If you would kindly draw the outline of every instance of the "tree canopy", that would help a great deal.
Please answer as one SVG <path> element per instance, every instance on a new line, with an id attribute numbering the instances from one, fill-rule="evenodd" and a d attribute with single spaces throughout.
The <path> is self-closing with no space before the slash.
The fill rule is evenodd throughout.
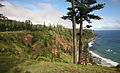
<path id="1" fill-rule="evenodd" d="M 98 2 L 95 0 L 75 0 L 75 6 L 74 4 L 75 8 L 74 14 L 76 17 L 76 23 L 79 24 L 80 22 L 80 17 L 82 16 L 83 17 L 83 21 L 88 21 L 86 22 L 91 23 L 91 19 L 93 19 L 98 20 L 103 19 L 97 15 L 90 13 L 96 10 L 100 10 L 102 7 L 103 9 L 105 4 L 95 4 Z M 67 15 L 63 16 L 62 18 L 66 20 L 71 20 L 72 22 L 72 14 L 73 16 L 72 12 L 72 8 L 70 7 L 68 7 L 67 10 L 68 10 Z M 67 2 L 71 2 L 71 0 L 67 0 Z"/>

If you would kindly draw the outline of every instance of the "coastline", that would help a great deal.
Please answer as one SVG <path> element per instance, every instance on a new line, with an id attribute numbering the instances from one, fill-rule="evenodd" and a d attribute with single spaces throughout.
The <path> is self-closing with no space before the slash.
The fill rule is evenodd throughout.
<path id="1" fill-rule="evenodd" d="M 110 67 L 114 67 L 120 64 L 116 62 L 115 62 L 110 59 L 105 58 L 95 53 L 89 49 L 89 53 L 90 53 L 92 57 L 94 62 L 98 65 Z M 89 47 L 88 48 L 92 47 L 95 40 L 93 40 L 89 42 L 88 45 Z"/>

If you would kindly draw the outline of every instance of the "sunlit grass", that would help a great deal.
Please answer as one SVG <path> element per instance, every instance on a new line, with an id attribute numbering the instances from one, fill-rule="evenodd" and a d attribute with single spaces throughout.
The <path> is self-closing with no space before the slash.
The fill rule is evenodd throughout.
<path id="1" fill-rule="evenodd" d="M 120 73 L 120 72 L 116 71 L 118 69 L 113 68 L 98 66 L 90 66 L 76 65 L 71 63 L 71 64 L 66 63 L 54 62 L 46 62 L 42 61 L 38 62 L 29 61 L 24 63 L 20 65 L 19 64 L 19 68 L 23 71 L 20 72 L 25 73 L 25 72 L 36 73 Z"/>

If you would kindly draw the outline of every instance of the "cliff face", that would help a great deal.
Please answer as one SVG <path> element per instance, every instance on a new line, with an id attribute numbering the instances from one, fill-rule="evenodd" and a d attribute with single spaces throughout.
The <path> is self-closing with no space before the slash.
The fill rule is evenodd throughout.
<path id="1" fill-rule="evenodd" d="M 72 45 L 72 36 L 71 31 L 73 30 L 65 28 L 67 29 L 62 29 L 61 31 L 60 28 L 58 32 L 58 30 L 36 31 L 31 31 L 33 32 L 27 31 L 11 32 L 0 32 L 0 52 L 1 56 L 7 55 L 5 56 L 11 56 L 11 57 L 13 56 L 19 58 L 23 57 L 24 58 L 29 58 L 31 59 L 42 60 L 38 58 L 41 57 L 49 58 L 49 60 L 54 59 L 52 58 L 57 58 L 62 59 L 59 61 L 65 61 L 63 60 L 65 56 L 71 56 L 71 57 L 70 60 L 72 57 L 72 52 L 73 54 L 72 50 L 73 52 Z M 94 36 L 91 30 L 84 30 L 84 34 L 83 34 L 85 42 L 84 43 L 88 42 L 89 40 L 93 39 L 93 35 Z M 68 62 L 67 60 L 66 62 Z"/>
<path id="2" fill-rule="evenodd" d="M 58 57 L 62 56 L 62 54 L 70 55 L 71 53 L 72 42 L 67 40 L 66 38 L 62 38 L 65 36 L 62 36 L 53 31 L 38 31 L 30 32 L 20 31 L 22 32 L 17 33 L 19 32 L 4 32 L 0 33 L 0 53 L 3 57 L 5 55 L 9 56 L 22 57 L 29 58 L 27 57 L 32 57 L 36 55 L 40 55 L 46 57 L 51 57 L 53 53 L 54 55 L 54 57 Z"/>

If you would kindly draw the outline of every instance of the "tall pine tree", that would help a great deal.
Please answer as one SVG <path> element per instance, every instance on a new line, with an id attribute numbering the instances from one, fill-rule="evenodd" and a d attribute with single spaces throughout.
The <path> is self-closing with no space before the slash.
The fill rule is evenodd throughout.
<path id="1" fill-rule="evenodd" d="M 84 55 L 84 51 L 85 49 L 83 47 L 83 43 L 84 45 L 83 40 L 83 34 L 82 36 L 83 32 L 83 21 L 88 21 L 86 22 L 91 23 L 91 19 L 99 20 L 102 18 L 96 15 L 92 14 L 90 14 L 90 13 L 96 10 L 99 10 L 105 7 L 103 6 L 106 4 L 96 4 L 97 2 L 97 0 L 79 0 L 81 1 L 77 1 L 76 6 L 75 5 L 76 9 L 77 13 L 76 11 L 77 15 L 76 13 L 77 20 L 76 18 L 78 24 L 80 24 L 80 29 L 79 33 L 80 31 L 79 42 L 79 51 L 78 64 L 84 64 L 85 65 L 86 64 Z"/>
<path id="2" fill-rule="evenodd" d="M 72 8 L 70 10 L 71 15 L 68 14 L 68 16 L 63 16 L 62 19 L 67 19 L 67 17 L 70 17 L 68 19 L 72 21 L 72 26 L 73 26 L 73 50 L 75 51 L 73 52 L 73 62 L 74 64 L 77 64 L 77 44 L 76 44 L 76 19 L 75 19 L 75 7 L 74 6 L 76 1 L 75 0 L 66 0 L 66 1 L 71 3 Z M 69 7 L 68 10 L 69 10 Z M 70 18 L 70 19 L 69 19 Z"/>
<path id="3" fill-rule="evenodd" d="M 75 5 L 74 3 L 75 10 L 74 8 L 74 13 L 73 13 L 73 9 L 71 7 L 67 8 L 69 11 L 66 16 L 61 17 L 64 19 L 68 19 L 72 21 L 74 21 L 72 19 L 73 15 L 72 17 L 73 14 L 75 15 L 75 19 L 77 24 L 80 24 L 79 34 L 80 32 L 79 39 L 79 53 L 78 60 L 78 64 L 85 64 L 85 60 L 83 59 L 86 58 L 82 55 L 84 55 L 84 52 L 83 43 L 84 45 L 83 40 L 83 34 L 82 36 L 83 32 L 83 21 L 88 21 L 86 22 L 91 23 L 91 19 L 101 20 L 100 19 L 102 18 L 96 15 L 92 14 L 90 14 L 90 13 L 96 10 L 100 10 L 102 7 L 103 9 L 105 4 L 95 4 L 98 2 L 95 0 L 75 0 Z M 72 1 L 71 0 L 67 0 L 67 1 L 72 3 Z"/>

